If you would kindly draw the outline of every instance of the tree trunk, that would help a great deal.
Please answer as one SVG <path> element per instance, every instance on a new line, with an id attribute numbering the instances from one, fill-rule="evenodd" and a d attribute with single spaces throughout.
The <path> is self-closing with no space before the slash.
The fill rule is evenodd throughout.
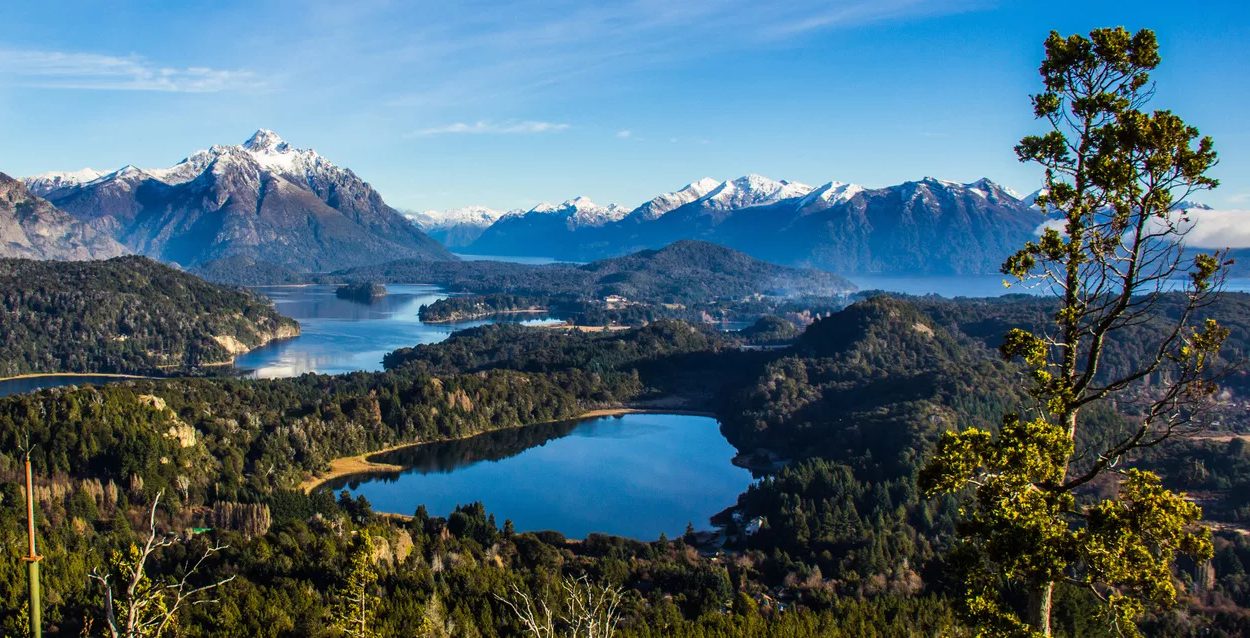
<path id="1" fill-rule="evenodd" d="M 1030 592 L 1028 604 L 1028 623 L 1034 631 L 1044 636 L 1051 636 L 1051 619 L 1053 582 L 1049 582 L 1034 589 Z"/>

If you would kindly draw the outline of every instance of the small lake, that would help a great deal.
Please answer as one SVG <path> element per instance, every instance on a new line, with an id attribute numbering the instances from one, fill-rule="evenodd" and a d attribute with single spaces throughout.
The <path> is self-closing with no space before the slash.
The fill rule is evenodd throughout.
<path id="1" fill-rule="evenodd" d="M 278 313 L 297 320 L 301 327 L 301 336 L 281 341 L 236 357 L 235 366 L 258 378 L 290 377 L 309 372 L 329 374 L 382 370 L 382 356 L 398 348 L 437 342 L 447 338 L 453 331 L 492 322 L 496 319 L 451 324 L 422 322 L 418 317 L 420 307 L 449 296 L 440 287 L 421 284 L 389 284 L 386 295 L 367 304 L 335 296 L 335 286 L 325 285 L 256 287 L 252 289 L 274 300 Z M 542 320 L 526 320 L 528 324 Z"/>
<path id="2" fill-rule="evenodd" d="M 344 490 L 366 497 L 377 511 L 411 514 L 422 504 L 432 516 L 447 516 L 458 505 L 481 501 L 501 526 L 510 518 L 518 531 L 556 530 L 574 539 L 598 532 L 651 541 L 663 533 L 672 538 L 682 535 L 690 522 L 698 530 L 711 529 L 710 517 L 732 505 L 753 480 L 750 472 L 731 463 L 737 451 L 722 437 L 716 419 L 702 416 L 638 413 L 498 431 L 463 440 L 424 445 L 374 456 L 371 460 L 409 467 L 405 472 L 349 477 L 328 483 L 323 489 Z"/>

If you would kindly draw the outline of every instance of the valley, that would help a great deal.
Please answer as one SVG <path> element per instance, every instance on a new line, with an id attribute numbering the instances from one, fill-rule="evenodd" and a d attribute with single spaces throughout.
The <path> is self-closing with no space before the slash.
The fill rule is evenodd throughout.
<path id="1" fill-rule="evenodd" d="M 34 8 L 6 13 L 26 39 L 0 42 L 4 108 L 31 120 L 9 131 L 23 144 L 7 161 L 30 173 L 80 162 L 121 167 L 0 176 L 0 636 L 351 638 L 569 638 L 1246 636 L 1250 628 L 1250 291 L 1243 192 L 1211 195 L 1239 161 L 1169 109 L 1219 92 L 1182 53 L 1180 93 L 1158 90 L 1151 74 L 1171 50 L 1154 31 L 1114 27 L 1045 38 L 1038 93 L 1027 96 L 994 65 L 1016 66 L 1023 50 L 1002 37 L 1037 18 L 988 23 L 983 8 L 700 6 L 421 7 L 417 21 L 400 6 L 271 8 L 225 5 L 110 13 L 175 17 L 129 39 L 105 29 L 111 17 L 81 6 L 53 32 L 23 22 Z M 229 128 L 270 117 L 355 169 L 261 127 L 239 144 Z M 1190 40 L 1211 8 L 1163 22 Z M 1195 111 L 1227 130 L 1236 119 L 1205 97 Z M 1027 132 L 1000 109 L 1009 99 L 1037 120 Z M 985 167 L 1032 192 L 1024 195 L 981 175 Z M 664 193 L 671 177 L 717 173 Z M 444 33 L 456 15 L 471 22 L 460 39 Z M 936 165 L 958 180 L 913 177 Z M 580 191 L 609 192 L 618 203 L 598 204 Z M 773 179 L 752 169 L 814 178 Z"/>

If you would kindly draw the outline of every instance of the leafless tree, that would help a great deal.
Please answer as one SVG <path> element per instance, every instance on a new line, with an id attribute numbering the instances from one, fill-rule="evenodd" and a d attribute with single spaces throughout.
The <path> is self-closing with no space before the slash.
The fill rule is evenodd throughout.
<path id="1" fill-rule="evenodd" d="M 559 599 L 549 603 L 546 596 L 534 596 L 514 585 L 512 589 L 512 598 L 497 597 L 513 611 L 524 627 L 527 634 L 535 638 L 612 638 L 620 619 L 619 607 L 623 597 L 623 590 L 618 586 L 609 586 L 593 583 L 585 574 L 576 578 L 562 577 L 557 595 Z"/>
<path id="2" fill-rule="evenodd" d="M 95 569 L 89 577 L 99 583 L 104 595 L 104 624 L 111 638 L 160 638 L 165 630 L 173 625 L 181 609 L 186 606 L 212 603 L 217 600 L 200 597 L 204 593 L 224 585 L 234 579 L 234 575 L 195 587 L 191 582 L 204 563 L 213 555 L 225 549 L 226 545 L 214 544 L 205 549 L 194 562 L 186 565 L 181 578 L 155 581 L 147 574 L 147 563 L 155 552 L 186 540 L 171 534 L 157 532 L 156 513 L 162 492 L 158 492 L 149 511 L 149 533 L 142 546 L 132 545 L 127 553 L 115 553 L 107 570 Z"/>

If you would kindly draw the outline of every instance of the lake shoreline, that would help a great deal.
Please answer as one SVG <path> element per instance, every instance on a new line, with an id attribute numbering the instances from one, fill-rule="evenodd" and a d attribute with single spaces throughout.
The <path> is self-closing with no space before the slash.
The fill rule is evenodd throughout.
<path id="1" fill-rule="evenodd" d="M 423 323 L 434 325 L 442 325 L 472 322 L 499 316 L 529 314 L 550 314 L 549 308 L 540 308 L 534 307 L 524 309 L 502 310 L 479 314 L 471 313 L 464 316 L 459 316 L 447 319 L 432 319 L 420 318 Z"/>
<path id="2" fill-rule="evenodd" d="M 0 377 L 0 382 L 28 379 L 45 378 L 65 378 L 88 377 L 97 377 L 127 379 L 160 379 L 165 377 L 119 373 L 72 372 L 52 372 L 48 373 L 25 373 L 17 375 L 5 377 Z"/>
<path id="3" fill-rule="evenodd" d="M 404 471 L 407 467 L 393 464 L 376 462 L 368 459 L 373 456 L 426 445 L 466 440 L 493 432 L 522 428 L 564 421 L 578 421 L 631 414 L 669 414 L 717 418 L 714 413 L 706 411 L 661 408 L 661 407 L 637 407 L 622 406 L 588 410 L 574 417 L 550 421 L 522 424 L 475 433 L 467 436 L 395 444 L 381 449 L 354 455 L 335 458 L 330 461 L 330 469 L 302 481 L 298 487 L 299 491 L 309 494 L 329 482 L 351 476 Z"/>

